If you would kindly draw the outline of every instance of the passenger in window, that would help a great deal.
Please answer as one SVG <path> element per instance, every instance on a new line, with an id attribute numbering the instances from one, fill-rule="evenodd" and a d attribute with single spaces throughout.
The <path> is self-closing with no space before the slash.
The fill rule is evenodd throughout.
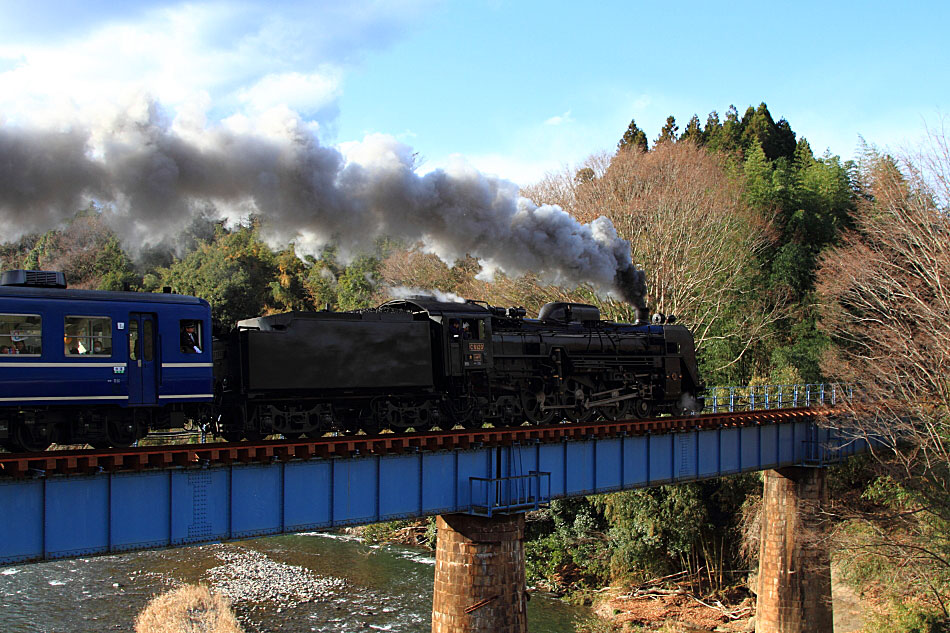
<path id="1" fill-rule="evenodd" d="M 459 338 L 461 335 L 461 328 L 460 323 L 458 319 L 449 319 L 449 326 L 450 336 L 453 338 Z"/>
<path id="2" fill-rule="evenodd" d="M 0 355 L 5 354 L 11 354 L 11 348 L 6 345 L 2 345 L 4 346 L 0 346 Z"/>
<path id="3" fill-rule="evenodd" d="M 95 355 L 100 355 L 104 353 L 102 343 L 100 340 L 94 340 L 92 352 Z"/>
<path id="4" fill-rule="evenodd" d="M 180 345 L 182 353 L 190 354 L 201 353 L 198 337 L 195 330 L 195 321 L 187 321 L 182 324 Z"/>
<path id="5" fill-rule="evenodd" d="M 27 354 L 28 352 L 24 343 L 22 339 L 14 342 L 14 349 L 15 349 L 14 353 L 19 354 Z"/>

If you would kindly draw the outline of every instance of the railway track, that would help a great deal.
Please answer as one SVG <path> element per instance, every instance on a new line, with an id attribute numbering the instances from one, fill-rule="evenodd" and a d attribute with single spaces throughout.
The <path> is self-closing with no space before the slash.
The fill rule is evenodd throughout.
<path id="1" fill-rule="evenodd" d="M 52 475 L 75 475 L 171 468 L 199 468 L 231 463 L 266 463 L 278 461 L 395 454 L 418 451 L 451 450 L 528 443 L 547 443 L 578 439 L 713 429 L 774 424 L 802 418 L 826 415 L 838 412 L 834 407 L 777 409 L 658 418 L 646 420 L 634 419 L 577 424 L 470 429 L 403 434 L 356 435 L 287 440 L 271 440 L 255 442 L 231 442 L 102 449 L 61 450 L 36 453 L 0 453 L 0 477 L 42 477 Z"/>

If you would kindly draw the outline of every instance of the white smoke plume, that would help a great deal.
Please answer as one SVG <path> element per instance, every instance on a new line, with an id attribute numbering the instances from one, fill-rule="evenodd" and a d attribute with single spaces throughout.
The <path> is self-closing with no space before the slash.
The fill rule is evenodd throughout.
<path id="1" fill-rule="evenodd" d="M 92 200 L 103 206 L 111 225 L 131 244 L 154 243 L 186 226 L 196 214 L 212 205 L 221 216 L 235 219 L 255 212 L 263 218 L 266 235 L 276 243 L 296 242 L 298 252 L 315 252 L 333 240 L 345 251 L 369 247 L 382 235 L 422 245 L 449 264 L 468 254 L 479 259 L 486 275 L 498 270 L 515 276 L 532 270 L 548 281 L 566 285 L 591 284 L 640 306 L 645 292 L 644 275 L 632 266 L 629 246 L 605 217 L 583 225 L 557 206 L 538 206 L 518 195 L 516 185 L 463 166 L 418 175 L 411 148 L 388 136 L 376 135 L 335 148 L 320 145 L 314 130 L 296 114 L 286 109 L 273 110 L 255 122 L 236 117 L 208 126 L 199 118 L 169 120 L 155 103 L 146 101 L 103 124 L 71 126 L 67 131 L 0 125 L 0 229 L 8 240 L 27 232 L 51 228 Z"/>
<path id="2" fill-rule="evenodd" d="M 398 286 L 390 288 L 387 292 L 392 299 L 410 299 L 416 297 L 431 297 L 440 302 L 447 303 L 465 303 L 466 300 L 462 297 L 453 293 L 445 292 L 434 289 L 425 289 L 413 287 Z"/>

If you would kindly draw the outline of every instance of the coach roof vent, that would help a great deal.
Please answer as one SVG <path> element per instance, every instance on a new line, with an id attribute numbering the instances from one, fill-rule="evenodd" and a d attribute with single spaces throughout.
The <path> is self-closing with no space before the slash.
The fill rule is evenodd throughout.
<path id="1" fill-rule="evenodd" d="M 0 276 L 0 286 L 18 286 L 31 287 L 54 288 L 65 289 L 67 286 L 64 273 L 55 271 L 10 270 L 3 272 Z"/>

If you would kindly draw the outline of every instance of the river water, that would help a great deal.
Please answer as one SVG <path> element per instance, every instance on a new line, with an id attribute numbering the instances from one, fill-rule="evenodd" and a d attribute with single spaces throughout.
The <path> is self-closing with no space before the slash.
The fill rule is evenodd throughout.
<path id="1" fill-rule="evenodd" d="M 203 582 L 230 595 L 239 620 L 247 633 L 377 631 L 416 633 L 430 631 L 434 553 L 391 545 L 371 546 L 353 538 L 316 534 L 303 534 L 224 544 L 88 558 L 0 568 L 0 633 L 91 633 L 132 631 L 135 618 L 151 597 L 185 583 Z M 535 594 L 528 604 L 529 630 L 533 633 L 567 633 L 575 630 L 575 624 L 588 616 L 589 610 Z"/>

